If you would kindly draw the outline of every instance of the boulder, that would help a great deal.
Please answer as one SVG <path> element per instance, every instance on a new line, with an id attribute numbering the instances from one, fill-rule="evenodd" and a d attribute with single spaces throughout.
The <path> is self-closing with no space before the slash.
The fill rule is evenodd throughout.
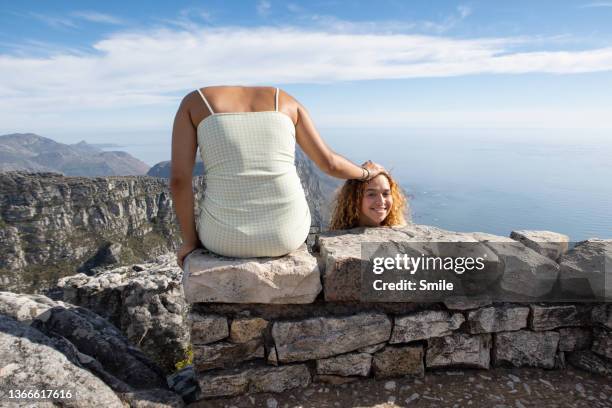
<path id="1" fill-rule="evenodd" d="M 569 245 L 569 237 L 566 235 L 549 231 L 520 230 L 518 231 L 512 231 L 510 237 L 515 240 L 532 249 L 538 253 L 555 261 L 563 254 L 567 252 Z"/>
<path id="2" fill-rule="evenodd" d="M 311 318 L 299 321 L 282 321 L 273 323 L 272 334 L 276 348 L 279 362 L 286 362 L 303 361 L 324 358 L 352 351 L 359 348 L 380 343 L 388 340 L 391 332 L 391 322 L 385 314 L 379 313 L 362 313 L 346 317 L 321 317 Z"/>
<path id="3" fill-rule="evenodd" d="M 381 351 L 374 354 L 372 362 L 372 369 L 376 378 L 387 378 L 398 377 L 408 375 L 421 377 L 424 375 L 423 354 L 423 345 L 407 345 L 405 346 L 387 346 Z"/>
<path id="4" fill-rule="evenodd" d="M 490 363 L 491 335 L 487 334 L 477 335 L 473 336 L 465 333 L 458 333 L 448 336 L 429 339 L 426 353 L 426 368 L 461 367 L 467 367 L 488 369 Z"/>
<path id="5" fill-rule="evenodd" d="M 417 340 L 428 339 L 434 337 L 438 337 L 447 336 L 460 327 L 465 320 L 464 316 L 460 313 L 450 313 L 446 311 L 422 311 L 410 315 L 395 317 L 393 329 L 389 343 L 406 343 Z"/>
<path id="6" fill-rule="evenodd" d="M 156 362 L 167 374 L 174 372 L 176 363 L 187 359 L 190 340 L 190 326 L 187 321 L 188 308 L 183 295 L 181 284 L 182 271 L 176 264 L 176 257 L 173 253 L 160 256 L 148 263 L 121 267 L 101 272 L 93 276 L 79 274 L 61 279 L 57 284 L 62 290 L 63 301 L 84 307 L 107 319 L 124 333 L 132 345 L 137 346 L 152 360 Z"/>
<path id="7" fill-rule="evenodd" d="M 3 390 L 10 388 L 40 390 L 52 389 L 57 390 L 69 390 L 77 396 L 72 399 L 55 400 L 55 404 L 68 407 L 99 406 L 123 408 L 123 403 L 115 393 L 105 383 L 90 372 L 71 361 L 63 354 L 55 348 L 54 341 L 36 329 L 5 315 L 0 315 L 0 380 Z"/>
<path id="8" fill-rule="evenodd" d="M 570 327 L 568 328 L 563 328 L 559 329 L 560 338 L 558 347 L 560 352 L 567 352 L 588 349 L 591 347 L 592 339 L 591 331 L 587 329 L 575 327 Z"/>
<path id="9" fill-rule="evenodd" d="M 469 332 L 473 334 L 480 333 L 489 333 L 507 331 L 516 331 L 527 327 L 527 320 L 529 313 L 529 307 L 511 306 L 504 307 L 498 306 L 494 307 L 492 306 L 470 311 L 467 318 L 467 324 Z"/>
<path id="10" fill-rule="evenodd" d="M 225 338 L 229 336 L 228 322 L 226 317 L 215 315 L 202 315 L 195 313 L 190 313 L 188 318 L 191 329 L 191 340 L 192 344 L 208 344 Z"/>
<path id="11" fill-rule="evenodd" d="M 138 349 L 130 345 L 125 337 L 109 322 L 89 310 L 62 302 L 52 300 L 40 295 L 29 295 L 0 292 L 0 313 L 18 319 L 23 319 L 24 324 L 29 324 L 55 341 L 55 347 L 96 374 L 117 391 L 127 391 L 130 386 L 136 389 L 166 388 L 165 377 L 160 369 Z"/>
<path id="12" fill-rule="evenodd" d="M 530 326 L 531 330 L 540 331 L 551 330 L 559 327 L 586 326 L 590 325 L 591 319 L 591 308 L 587 305 L 574 305 L 570 304 L 560 305 L 537 305 L 535 304 L 530 306 L 532 312 Z"/>
<path id="13" fill-rule="evenodd" d="M 555 360 L 559 338 L 559 333 L 551 331 L 543 332 L 533 332 L 521 330 L 513 332 L 504 332 L 495 334 L 495 344 L 493 356 L 495 366 L 508 366 L 519 367 L 526 366 L 552 369 L 555 365 Z"/>
<path id="14" fill-rule="evenodd" d="M 285 256 L 273 258 L 230 258 L 220 256 L 201 248 L 190 253 L 184 261 L 184 273 L 182 282 L 187 303 L 209 302 L 230 303 L 262 303 L 289 304 L 312 303 L 321 290 L 320 277 L 316 259 L 308 251 L 305 244 L 296 250 Z"/>
<path id="15" fill-rule="evenodd" d="M 608 301 L 612 300 L 612 239 L 603 240 L 601 239 L 591 239 L 580 242 L 567 253 L 559 258 L 560 270 L 560 279 L 561 289 L 572 298 L 577 298 L 581 300 L 592 300 L 595 298 L 601 298 Z"/>
<path id="16" fill-rule="evenodd" d="M 362 376 L 367 377 L 370 371 L 372 360 L 372 355 L 367 353 L 350 353 L 325 359 L 319 359 L 316 363 L 316 370 L 317 374 L 324 375 L 353 376 Z"/>

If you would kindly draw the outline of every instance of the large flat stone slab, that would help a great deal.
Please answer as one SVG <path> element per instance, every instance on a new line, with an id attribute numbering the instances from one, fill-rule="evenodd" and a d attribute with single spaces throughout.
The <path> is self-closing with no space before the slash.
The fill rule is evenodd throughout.
<path id="1" fill-rule="evenodd" d="M 428 345 L 426 353 L 426 367 L 431 368 L 456 367 L 466 367 L 488 369 L 490 364 L 490 352 L 492 343 L 490 334 L 472 335 L 464 333 L 457 333 L 452 335 L 428 340 Z"/>
<path id="2" fill-rule="evenodd" d="M 517 231 L 512 231 L 510 237 L 518 241 L 542 255 L 547 257 L 554 261 L 555 261 L 563 254 L 567 252 L 569 245 L 569 237 L 566 235 L 549 231 L 522 230 Z"/>
<path id="3" fill-rule="evenodd" d="M 560 270 L 560 281 L 562 292 L 573 295 L 581 299 L 590 300 L 595 297 L 600 298 L 610 301 L 612 300 L 612 239 L 592 239 L 580 242 L 568 252 L 559 258 Z"/>
<path id="4" fill-rule="evenodd" d="M 563 327 L 590 326 L 592 310 L 588 305 L 575 305 L 571 304 L 559 305 L 540 305 L 534 304 L 530 306 L 532 312 L 530 326 L 531 330 L 542 331 Z"/>
<path id="5" fill-rule="evenodd" d="M 198 376 L 198 381 L 201 391 L 200 398 L 208 398 L 227 397 L 234 396 L 246 393 L 269 392 L 279 393 L 297 387 L 305 387 L 309 385 L 311 381 L 310 373 L 307 366 L 303 364 L 296 364 L 279 367 L 269 367 L 258 365 L 248 365 L 244 367 L 209 372 Z"/>
<path id="6" fill-rule="evenodd" d="M 296 250 L 285 256 L 272 258 L 231 258 L 219 256 L 204 249 L 199 249 L 189 254 L 184 263 L 183 287 L 187 303 L 210 302 L 231 303 L 305 304 L 313 302 L 321 290 L 320 275 L 316 258 L 310 255 L 305 244 Z"/>
<path id="7" fill-rule="evenodd" d="M 495 366 L 509 366 L 520 367 L 525 366 L 551 369 L 555 367 L 555 358 L 559 341 L 559 333 L 553 331 L 541 332 L 533 332 L 522 330 L 520 331 L 499 333 L 495 334 L 495 345 L 493 354 Z"/>
<path id="8" fill-rule="evenodd" d="M 372 345 L 387 341 L 391 331 L 391 321 L 384 313 L 362 313 L 346 317 L 321 317 L 311 318 L 299 321 L 283 321 L 273 323 L 272 334 L 277 351 L 278 361 L 282 363 L 318 359 L 324 358 L 356 350 L 363 347 Z"/>

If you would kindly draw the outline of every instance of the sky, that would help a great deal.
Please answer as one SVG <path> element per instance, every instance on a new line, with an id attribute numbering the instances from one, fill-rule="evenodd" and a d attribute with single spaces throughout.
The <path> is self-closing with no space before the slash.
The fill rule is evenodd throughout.
<path id="1" fill-rule="evenodd" d="M 112 1 L 1 1 L 0 6 L 0 133 L 31 132 L 62 142 L 170 143 L 172 121 L 181 98 L 195 88 L 213 85 L 267 85 L 281 87 L 306 106 L 325 139 L 333 146 L 340 134 L 333 129 L 385 130 L 413 128 L 434 130 L 501 129 L 514 135 L 522 129 L 540 129 L 542 135 L 574 134 L 612 137 L 612 1 L 583 0 L 545 1 L 332 1 Z"/>

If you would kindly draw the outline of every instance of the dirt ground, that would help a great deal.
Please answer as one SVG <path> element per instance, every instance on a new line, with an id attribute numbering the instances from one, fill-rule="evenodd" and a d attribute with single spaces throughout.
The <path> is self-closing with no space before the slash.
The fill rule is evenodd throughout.
<path id="1" fill-rule="evenodd" d="M 340 385 L 314 383 L 305 388 L 295 389 L 279 394 L 264 393 L 237 397 L 201 401 L 191 404 L 190 408 L 325 408 L 386 408 L 409 407 L 471 407 L 475 408 L 578 407 L 592 408 L 601 407 L 612 407 L 612 379 L 569 368 L 564 370 L 516 369 L 464 370 L 428 372 L 424 378 L 417 379 L 405 377 L 386 380 L 369 379 Z"/>

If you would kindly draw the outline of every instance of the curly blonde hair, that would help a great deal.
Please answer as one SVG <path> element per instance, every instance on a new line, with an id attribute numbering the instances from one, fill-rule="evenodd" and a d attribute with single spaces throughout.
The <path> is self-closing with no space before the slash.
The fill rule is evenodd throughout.
<path id="1" fill-rule="evenodd" d="M 360 210 L 363 197 L 368 182 L 364 181 L 351 179 L 346 181 L 339 191 L 335 199 L 335 204 L 329 227 L 330 230 L 338 230 L 355 228 L 359 226 Z M 407 201 L 405 196 L 398 184 L 393 179 L 388 173 L 380 173 L 388 179 L 393 201 L 390 211 L 386 218 L 382 221 L 381 226 L 394 226 L 406 224 L 405 215 Z"/>

